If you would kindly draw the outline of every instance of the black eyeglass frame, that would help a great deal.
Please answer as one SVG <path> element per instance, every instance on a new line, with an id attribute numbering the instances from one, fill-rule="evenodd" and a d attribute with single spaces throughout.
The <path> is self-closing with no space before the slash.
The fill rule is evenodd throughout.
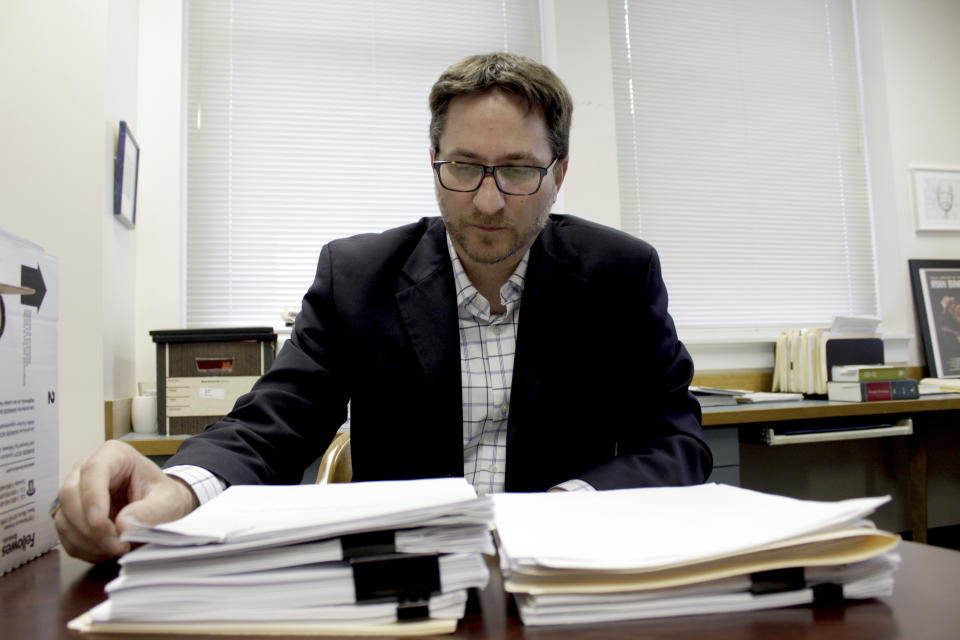
<path id="1" fill-rule="evenodd" d="M 546 167 L 527 165 L 499 165 L 491 166 L 475 163 L 452 161 L 434 161 L 432 164 L 440 184 L 443 188 L 451 191 L 465 193 L 474 192 L 480 189 L 487 175 L 492 175 L 498 190 L 505 195 L 525 196 L 536 194 L 541 187 L 543 179 L 560 157 L 556 155 Z M 500 184 L 497 172 L 498 169 L 514 169 L 516 168 L 535 169 L 540 173 L 538 183 L 534 190 L 526 193 L 516 193 L 508 191 Z M 453 189 L 444 184 L 440 172 L 442 165 L 456 165 L 480 167 L 483 171 L 476 186 L 471 189 Z"/>

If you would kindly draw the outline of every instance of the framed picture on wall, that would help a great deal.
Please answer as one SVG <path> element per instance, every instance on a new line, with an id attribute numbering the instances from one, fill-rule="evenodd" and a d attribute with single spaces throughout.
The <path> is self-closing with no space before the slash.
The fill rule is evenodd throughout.
<path id="1" fill-rule="evenodd" d="M 909 260 L 911 280 L 916 310 L 923 339 L 924 351 L 930 377 L 960 377 L 960 260 Z"/>
<path id="2" fill-rule="evenodd" d="M 935 230 L 947 230 L 960 231 L 960 169 L 911 167 L 915 211 L 918 231 Z"/>
<path id="3" fill-rule="evenodd" d="M 114 199 L 114 216 L 122 223 L 129 228 L 134 228 L 136 221 L 136 211 L 139 157 L 140 150 L 137 142 L 125 121 L 120 121 L 115 162 Z"/>

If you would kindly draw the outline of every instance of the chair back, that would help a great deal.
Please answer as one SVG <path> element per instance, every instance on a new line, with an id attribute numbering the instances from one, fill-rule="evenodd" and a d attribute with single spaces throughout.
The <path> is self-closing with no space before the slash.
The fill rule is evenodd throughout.
<path id="1" fill-rule="evenodd" d="M 319 465 L 316 483 L 321 484 L 336 482 L 352 482 L 352 464 L 350 440 L 350 432 L 338 432 L 324 454 Z"/>

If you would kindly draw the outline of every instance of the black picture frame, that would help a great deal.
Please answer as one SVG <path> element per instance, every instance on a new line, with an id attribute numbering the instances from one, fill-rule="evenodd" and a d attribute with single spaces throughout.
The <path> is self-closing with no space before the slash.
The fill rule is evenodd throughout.
<path id="1" fill-rule="evenodd" d="M 922 336 L 925 356 L 930 377 L 942 378 L 960 378 L 960 260 L 928 260 L 910 259 L 909 267 L 915 307 Z"/>
<path id="2" fill-rule="evenodd" d="M 140 148 L 126 121 L 120 120 L 115 161 L 114 204 L 113 211 L 115 218 L 125 226 L 132 229 L 136 223 L 136 212 Z"/>

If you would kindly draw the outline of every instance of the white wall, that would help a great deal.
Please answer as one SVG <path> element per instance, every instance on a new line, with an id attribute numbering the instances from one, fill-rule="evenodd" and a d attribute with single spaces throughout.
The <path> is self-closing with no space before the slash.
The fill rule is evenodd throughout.
<path id="1" fill-rule="evenodd" d="M 183 280 L 182 260 L 183 202 L 181 173 L 183 168 L 182 85 L 182 40 L 183 3 L 179 0 L 140 0 L 140 42 L 139 77 L 150 81 L 141 81 L 139 88 L 140 141 L 144 150 L 140 200 L 140 216 L 136 236 L 136 289 L 138 293 L 135 307 L 136 377 L 137 381 L 155 381 L 155 346 L 149 335 L 149 330 L 181 328 L 183 319 L 181 284 Z"/>
<path id="2" fill-rule="evenodd" d="M 862 38 L 866 124 L 869 137 L 873 203 L 875 211 L 882 318 L 890 330 L 914 333 L 914 357 L 919 361 L 920 336 L 916 324 L 907 264 L 910 258 L 941 258 L 960 259 L 960 235 L 955 232 L 916 232 L 909 169 L 911 164 L 960 167 L 960 85 L 957 81 L 960 56 L 960 2 L 953 0 L 878 0 L 861 2 L 859 10 Z"/>
<path id="3" fill-rule="evenodd" d="M 614 100 L 608 15 L 605 2 L 583 2 L 579 0 L 554 0 L 556 60 L 553 68 L 564 81 L 575 100 L 571 139 L 571 156 L 570 167 L 563 186 L 564 198 L 562 212 L 578 215 L 615 228 L 621 228 L 614 111 Z"/>
<path id="4" fill-rule="evenodd" d="M 906 260 L 913 258 L 960 259 L 960 235 L 956 232 L 916 232 L 909 169 L 911 164 L 960 168 L 960 85 L 957 81 L 960 56 L 960 3 L 955 0 L 861 0 L 859 10 L 862 38 L 866 122 L 870 143 L 870 157 L 878 252 L 878 266 L 882 315 L 888 328 L 914 333 L 913 356 L 920 363 L 920 339 L 915 318 Z M 960 476 L 948 425 L 939 429 L 929 431 L 929 527 L 953 525 L 960 516 L 955 487 Z"/>
<path id="5" fill-rule="evenodd" d="M 126 121 L 140 145 L 137 111 L 139 2 L 126 0 L 108 0 L 104 117 L 101 121 L 104 153 L 101 169 L 104 191 L 100 217 L 103 232 L 102 243 L 102 325 L 104 361 L 104 398 L 111 399 L 130 397 L 136 393 L 134 373 L 135 357 L 133 313 L 134 309 L 135 239 L 142 234 L 141 230 L 132 231 L 116 221 L 113 212 L 114 162 L 119 120 Z M 137 210 L 138 221 L 142 212 Z"/>
<path id="6" fill-rule="evenodd" d="M 132 239 L 112 218 L 112 169 L 117 120 L 136 117 L 136 75 L 127 62 L 137 57 L 136 1 L 90 0 L 77 4 L 44 0 L 5 0 L 0 6 L 0 140 L 0 227 L 38 243 L 60 260 L 59 372 L 60 472 L 63 477 L 76 459 L 89 453 L 103 440 L 103 399 L 131 394 L 127 380 L 132 364 Z"/>

